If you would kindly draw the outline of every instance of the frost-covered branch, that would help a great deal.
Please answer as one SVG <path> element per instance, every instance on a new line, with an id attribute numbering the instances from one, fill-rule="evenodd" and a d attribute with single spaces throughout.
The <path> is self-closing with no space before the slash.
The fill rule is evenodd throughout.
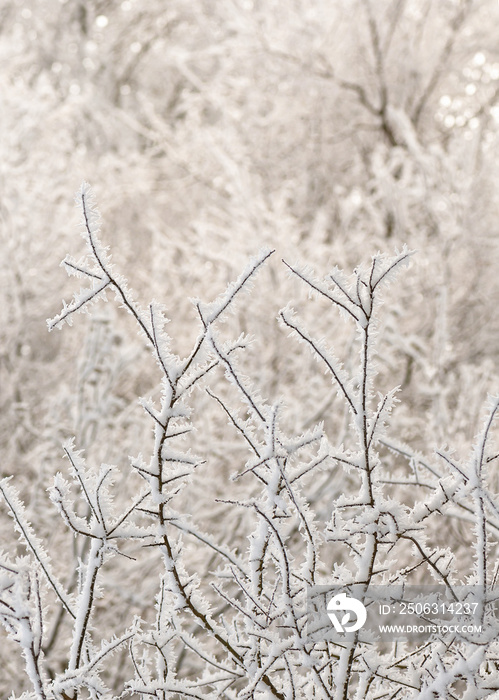
<path id="1" fill-rule="evenodd" d="M 499 400 L 492 401 L 484 425 L 468 458 L 441 446 L 431 458 L 407 444 L 393 427 L 402 393 L 389 380 L 399 357 L 386 340 L 392 319 L 400 314 L 396 293 L 384 307 L 388 285 L 411 258 L 408 249 L 391 256 L 378 254 L 349 274 L 335 267 L 321 276 L 308 267 L 284 263 L 271 273 L 294 277 L 312 300 L 303 314 L 303 300 L 280 310 L 276 328 L 290 335 L 268 377 L 265 339 L 255 338 L 248 357 L 249 336 L 242 335 L 236 308 L 250 314 L 260 302 L 255 280 L 274 252 L 264 248 L 211 304 L 192 300 L 196 326 L 181 355 L 168 331 L 167 307 L 157 301 L 139 305 L 99 239 L 98 215 L 86 183 L 78 193 L 88 257 L 63 261 L 67 273 L 88 283 L 48 326 L 53 329 L 93 306 L 111 288 L 151 350 L 149 368 L 134 356 L 138 369 L 156 389 L 126 409 L 125 431 L 136 432 L 137 451 L 131 457 L 122 451 L 114 415 L 101 400 L 112 388 L 102 358 L 113 350 L 96 332 L 80 379 L 98 387 L 88 397 L 80 387 L 77 424 L 86 434 L 64 442 L 65 469 L 55 475 L 48 497 L 65 527 L 52 541 L 48 532 L 49 556 L 9 480 L 0 481 L 0 489 L 28 557 L 0 556 L 0 618 L 10 638 L 19 645 L 35 697 L 59 700 L 132 696 L 139 698 L 255 698 L 345 700 L 446 692 L 462 678 L 479 694 L 489 686 L 481 665 L 494 657 L 494 636 L 488 625 L 499 568 L 494 566 L 499 528 L 499 503 L 490 478 L 498 453 L 494 429 Z M 366 600 L 372 587 L 436 581 L 457 604 L 463 579 L 481 589 L 481 633 L 439 634 L 413 648 L 377 650 L 376 641 L 364 629 L 342 642 L 331 639 L 328 619 L 314 628 L 310 598 L 320 586 L 355 587 L 356 596 Z M 467 549 L 475 553 L 466 573 L 457 567 L 463 553 L 440 536 L 448 526 L 463 531 Z M 380 80 L 385 81 L 383 41 L 369 3 L 364 3 L 369 13 L 369 30 Z M 293 379 L 293 390 L 301 399 L 267 398 L 265 386 L 277 391 L 281 363 Z M 115 466 L 95 459 L 90 436 L 109 441 L 118 459 Z M 303 362 L 302 348 L 317 364 Z M 314 315 L 314 297 L 320 299 L 320 310 Z"/>

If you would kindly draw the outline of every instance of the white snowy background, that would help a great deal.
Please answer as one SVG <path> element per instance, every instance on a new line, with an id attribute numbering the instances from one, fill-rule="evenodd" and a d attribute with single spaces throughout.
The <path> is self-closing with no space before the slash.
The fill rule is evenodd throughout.
<path id="1" fill-rule="evenodd" d="M 496 584 L 499 528 L 497 412 L 499 347 L 498 260 L 499 3 L 495 0 L 28 0 L 3 0 L 0 6 L 0 493 L 0 696 L 16 698 L 378 698 L 490 698 L 499 689 L 498 652 L 494 637 L 434 639 L 426 646 L 311 643 L 306 634 L 306 595 L 310 585 L 407 582 L 492 587 Z"/>

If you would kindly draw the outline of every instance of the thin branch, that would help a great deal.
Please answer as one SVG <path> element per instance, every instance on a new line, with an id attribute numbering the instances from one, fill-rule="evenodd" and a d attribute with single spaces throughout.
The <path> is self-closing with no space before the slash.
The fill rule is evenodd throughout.
<path id="1" fill-rule="evenodd" d="M 82 208 L 84 220 L 84 224 L 87 232 L 90 245 L 95 259 L 109 281 L 115 288 L 122 300 L 123 305 L 130 311 L 153 347 L 155 347 L 152 335 L 147 328 L 145 324 L 129 299 L 123 290 L 120 284 L 110 272 L 102 260 L 97 250 L 96 244 L 94 240 L 94 234 L 91 227 L 88 212 L 85 192 L 81 192 L 81 196 Z"/>
<path id="2" fill-rule="evenodd" d="M 206 389 L 207 394 L 212 398 L 217 401 L 231 421 L 234 426 L 243 437 L 249 445 L 257 457 L 261 458 L 260 452 L 258 448 L 253 442 L 249 436 L 247 431 L 241 426 L 221 399 L 210 391 L 209 389 Z"/>
<path id="3" fill-rule="evenodd" d="M 27 546 L 32 552 L 36 560 L 44 573 L 47 580 L 68 613 L 75 619 L 76 615 L 69 600 L 63 590 L 62 586 L 57 580 L 50 570 L 45 558 L 41 553 L 37 544 L 35 535 L 30 532 L 29 524 L 24 523 L 21 519 L 6 487 L 5 479 L 0 482 L 0 490 L 5 501 L 22 535 L 24 541 Z"/>
<path id="4" fill-rule="evenodd" d="M 286 317 L 282 310 L 279 315 L 286 326 L 287 326 L 297 333 L 311 348 L 316 355 L 321 358 L 328 368 L 344 396 L 352 411 L 356 416 L 357 412 L 357 409 L 352 398 L 346 388 L 343 381 L 339 377 L 338 373 L 329 360 L 310 337 L 296 325 L 286 318 Z"/>
<path id="5" fill-rule="evenodd" d="M 291 272 L 313 289 L 318 293 L 325 297 L 330 301 L 344 310 L 348 313 L 358 322 L 359 318 L 350 308 L 340 301 L 331 295 L 325 290 L 320 288 L 317 284 L 314 283 L 297 270 L 290 265 L 283 259 L 282 261 Z"/>

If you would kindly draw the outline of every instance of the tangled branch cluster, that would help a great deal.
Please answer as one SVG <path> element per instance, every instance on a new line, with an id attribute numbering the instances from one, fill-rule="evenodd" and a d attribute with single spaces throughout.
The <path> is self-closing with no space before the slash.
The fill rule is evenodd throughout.
<path id="1" fill-rule="evenodd" d="M 407 249 L 392 257 L 378 256 L 349 276 L 337 269 L 321 280 L 309 270 L 284 262 L 283 267 L 310 292 L 338 311 L 355 327 L 358 352 L 355 370 L 344 367 L 325 338 L 319 338 L 290 306 L 280 311 L 279 320 L 291 339 L 303 343 L 326 374 L 345 410 L 347 426 L 342 444 L 319 423 L 301 434 L 289 436 L 282 427 L 282 406 L 265 401 L 242 371 L 240 357 L 248 339 L 225 342 L 217 328 L 274 253 L 263 250 L 211 305 L 194 300 L 200 330 L 185 358 L 172 353 L 163 306 L 153 301 L 145 310 L 139 306 L 99 240 L 98 216 L 87 184 L 78 193 L 88 254 L 85 260 L 64 259 L 66 270 L 87 283 L 48 325 L 50 330 L 72 322 L 75 312 L 86 311 L 110 290 L 133 318 L 152 353 L 160 376 L 161 402 L 140 400 L 155 433 L 148 455 L 130 458 L 130 472 L 139 476 L 142 487 L 126 504 L 115 491 L 115 466 L 89 466 L 75 439 L 63 444 L 69 473 L 57 474 L 49 491 L 52 503 L 79 545 L 75 571 L 63 582 L 57 572 L 57 551 L 46 552 L 9 477 L 0 482 L 0 490 L 26 553 L 0 556 L 0 618 L 8 634 L 18 643 L 32 687 L 23 698 L 276 698 L 282 699 L 484 697 L 499 686 L 490 666 L 498 650 L 488 620 L 491 593 L 497 577 L 495 536 L 499 530 L 499 501 L 490 486 L 488 470 L 498 455 L 490 446 L 499 400 L 493 399 L 482 431 L 467 461 L 442 451 L 428 460 L 390 436 L 390 423 L 398 389 L 377 395 L 376 359 L 383 340 L 378 331 L 382 290 L 411 257 Z M 429 580 L 442 584 L 458 599 L 457 586 L 465 581 L 482 589 L 481 636 L 435 636 L 423 644 L 374 645 L 360 633 L 343 645 L 309 636 L 308 593 L 317 584 L 356 585 L 365 591 L 372 584 L 401 584 Z M 193 428 L 191 396 L 204 387 L 215 410 L 221 410 L 249 456 L 233 475 L 233 482 L 249 484 L 236 492 L 229 483 L 217 504 L 224 508 L 227 533 L 224 541 L 192 524 L 180 495 L 195 482 L 204 458 L 193 454 L 188 440 Z M 100 625 L 98 608 L 116 595 L 102 574 L 117 559 L 120 577 L 141 566 L 141 552 L 158 552 L 155 596 L 144 603 L 145 613 L 111 629 Z M 434 532 L 454 519 L 464 522 L 472 534 L 473 556 L 465 579 L 457 568 L 453 550 L 435 544 Z M 233 406 L 209 384 L 218 367 L 239 396 L 240 406 Z M 55 647 L 65 649 L 62 667 L 53 661 Z M 207 556 L 211 564 L 201 576 L 196 563 Z M 121 672 L 112 658 L 119 652 Z M 241 532 L 231 532 L 237 522 Z"/>

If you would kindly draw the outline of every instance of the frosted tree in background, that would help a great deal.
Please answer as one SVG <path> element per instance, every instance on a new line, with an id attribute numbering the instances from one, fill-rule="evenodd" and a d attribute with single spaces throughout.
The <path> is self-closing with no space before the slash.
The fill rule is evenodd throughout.
<path id="1" fill-rule="evenodd" d="M 479 401 L 467 400 L 470 416 L 455 411 L 463 364 L 482 376 L 490 372 L 489 332 L 495 334 L 494 275 L 481 286 L 496 245 L 495 157 L 497 65 L 492 39 L 498 11 L 496 2 L 376 2 L 296 3 L 283 9 L 280 5 L 236 2 L 228 8 L 215 3 L 149 3 L 146 9 L 131 0 L 119 3 L 45 1 L 37 2 L 3 3 L 1 45 L 3 74 L 2 149 L 3 179 L 2 244 L 6 252 L 2 303 L 7 405 L 15 404 L 21 413 L 5 412 L 4 436 L 17 429 L 19 449 L 30 452 L 30 427 L 49 414 L 67 435 L 75 432 L 64 416 L 24 398 L 37 392 L 52 356 L 66 357 L 66 344 L 77 343 L 76 336 L 46 340 L 40 318 L 51 314 L 46 299 L 62 295 L 61 283 L 50 272 L 67 250 L 68 189 L 75 190 L 83 178 L 93 178 L 116 256 L 129 272 L 130 283 L 149 297 L 175 298 L 189 318 L 188 296 L 208 297 L 236 276 L 254 250 L 267 244 L 285 258 L 301 255 L 313 265 L 325 259 L 350 269 L 357 265 L 359 245 L 371 255 L 407 244 L 423 258 L 406 303 L 413 305 L 405 320 L 408 342 L 400 350 L 400 382 L 424 412 L 431 403 L 432 422 L 424 421 L 413 432 L 452 431 L 458 440 L 464 425 L 477 425 Z M 287 302 L 288 288 L 269 278 L 276 311 Z M 273 385 L 282 337 L 276 334 L 270 347 L 277 348 L 266 383 Z M 36 273 L 44 293 L 33 295 L 31 282 Z M 187 322 L 173 335 L 187 344 Z M 443 391 L 450 372 L 455 391 Z M 477 323 L 479 304 L 488 323 Z M 458 413 L 464 417 L 459 425 L 451 424 Z M 24 182 L 25 197 L 19 197 L 19 183 Z M 262 303 L 261 323 L 268 316 Z"/>

